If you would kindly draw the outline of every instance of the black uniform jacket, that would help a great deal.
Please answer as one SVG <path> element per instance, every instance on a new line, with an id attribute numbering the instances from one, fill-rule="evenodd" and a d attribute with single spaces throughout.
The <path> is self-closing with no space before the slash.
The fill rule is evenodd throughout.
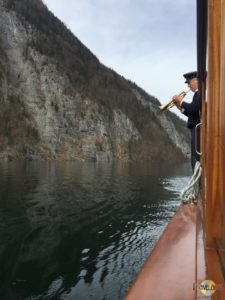
<path id="1" fill-rule="evenodd" d="M 181 105 L 181 109 L 182 113 L 188 117 L 187 127 L 191 129 L 192 128 L 196 126 L 200 121 L 200 104 L 201 106 L 200 95 L 198 91 L 194 94 L 191 104 L 183 101 Z"/>

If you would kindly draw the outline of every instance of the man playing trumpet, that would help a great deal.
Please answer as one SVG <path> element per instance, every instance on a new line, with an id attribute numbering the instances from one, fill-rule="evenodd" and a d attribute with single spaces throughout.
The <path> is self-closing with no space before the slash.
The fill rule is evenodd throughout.
<path id="1" fill-rule="evenodd" d="M 201 103 L 200 95 L 198 89 L 198 83 L 197 72 L 191 72 L 183 75 L 185 79 L 185 81 L 190 89 L 190 90 L 194 92 L 194 95 L 191 103 L 186 103 L 188 102 L 183 101 L 184 96 L 180 94 L 178 95 L 174 95 L 172 98 L 173 102 L 176 106 L 184 115 L 188 117 L 187 126 L 190 129 L 191 133 L 191 161 L 192 169 L 194 170 L 195 165 L 196 161 L 199 161 L 200 159 L 199 151 L 200 147 L 200 134 L 199 125 L 196 129 L 196 125 L 200 123 L 200 101 Z"/>

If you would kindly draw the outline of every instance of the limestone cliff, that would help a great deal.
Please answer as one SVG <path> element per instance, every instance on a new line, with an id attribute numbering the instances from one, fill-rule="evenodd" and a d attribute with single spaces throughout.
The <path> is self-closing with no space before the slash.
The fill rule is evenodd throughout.
<path id="1" fill-rule="evenodd" d="M 130 160 L 181 159 L 189 154 L 189 139 L 185 123 L 169 112 L 162 114 L 158 108 L 159 102 L 137 86 L 101 64 L 97 58 L 54 16 L 40 0 L 0 0 L 0 101 L 1 105 L 0 116 L 0 158 L 55 159 L 111 160 L 116 158 Z"/>

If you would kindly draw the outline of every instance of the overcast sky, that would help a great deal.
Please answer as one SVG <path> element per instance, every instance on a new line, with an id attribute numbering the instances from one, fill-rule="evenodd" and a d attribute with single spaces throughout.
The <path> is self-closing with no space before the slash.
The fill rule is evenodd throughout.
<path id="1" fill-rule="evenodd" d="M 103 64 L 113 69 L 118 73 L 129 79 L 162 102 L 169 100 L 171 96 L 186 89 L 182 74 L 196 69 L 196 0 L 42 0 L 48 7 L 81 41 L 88 48 L 96 55 Z"/>

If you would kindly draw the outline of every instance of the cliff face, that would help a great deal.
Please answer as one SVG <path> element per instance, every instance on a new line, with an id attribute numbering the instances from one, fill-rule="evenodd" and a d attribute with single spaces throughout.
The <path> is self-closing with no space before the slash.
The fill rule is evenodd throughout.
<path id="1" fill-rule="evenodd" d="M 5 0 L 0 0 L 0 101 L 1 105 L 0 116 L 0 158 L 57 159 L 73 159 L 110 160 L 115 158 L 124 159 L 143 159 L 147 160 L 181 158 L 189 154 L 189 139 L 185 123 L 169 112 L 162 114 L 158 108 L 159 102 L 134 84 L 102 65 L 94 55 L 57 19 L 50 13 L 42 2 L 38 0 L 21 1 Z M 40 24 L 35 23 L 39 17 Z"/>

